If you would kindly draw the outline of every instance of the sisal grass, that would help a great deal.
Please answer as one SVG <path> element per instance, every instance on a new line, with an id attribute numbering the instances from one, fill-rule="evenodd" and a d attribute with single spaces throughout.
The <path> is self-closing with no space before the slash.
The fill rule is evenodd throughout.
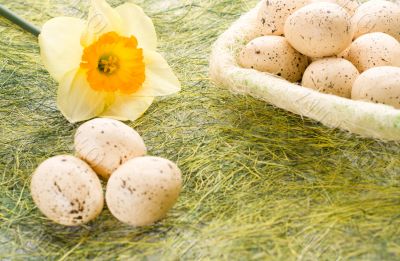
<path id="1" fill-rule="evenodd" d="M 278 109 L 249 97 L 233 95 L 226 90 L 211 84 L 208 78 L 208 58 L 212 42 L 242 13 L 254 5 L 256 1 L 222 0 L 137 1 L 154 20 L 160 39 L 160 49 L 173 67 L 182 82 L 183 90 L 179 95 L 157 99 L 143 117 L 131 124 L 142 134 L 151 154 L 168 158 L 177 162 L 183 172 L 184 188 L 178 202 L 165 219 L 152 226 L 141 228 L 134 228 L 122 224 L 112 217 L 106 206 L 99 218 L 81 227 L 69 228 L 54 224 L 45 218 L 34 205 L 29 192 L 30 177 L 36 166 L 48 157 L 64 153 L 73 153 L 72 138 L 78 124 L 69 124 L 56 109 L 55 100 L 56 83 L 52 80 L 40 62 L 36 39 L 0 18 L 0 260 L 215 260 L 400 260 L 400 144 L 364 139 L 351 134 L 327 128 L 315 122 Z M 61 15 L 84 17 L 87 9 L 87 2 L 61 0 L 33 1 L 2 1 L 0 2 L 40 26 L 49 18 Z M 112 5 L 117 6 L 122 1 L 113 1 Z"/>

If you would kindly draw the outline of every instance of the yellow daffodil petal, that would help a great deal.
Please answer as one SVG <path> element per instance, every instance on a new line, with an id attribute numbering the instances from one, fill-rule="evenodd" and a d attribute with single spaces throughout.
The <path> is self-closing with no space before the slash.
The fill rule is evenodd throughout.
<path id="1" fill-rule="evenodd" d="M 155 29 L 152 21 L 144 12 L 141 7 L 131 3 L 126 3 L 115 8 L 119 14 L 123 22 L 122 35 L 128 37 L 134 35 L 138 41 L 138 47 L 151 50 L 156 50 L 157 44 L 157 38 Z"/>
<path id="2" fill-rule="evenodd" d="M 67 120 L 73 123 L 89 119 L 98 116 L 103 112 L 105 105 L 105 93 L 94 91 L 89 85 L 86 79 L 86 75 L 83 71 L 78 69 L 79 70 L 73 70 L 67 73 L 60 83 L 57 96 L 57 103 L 58 107 Z"/>
<path id="3" fill-rule="evenodd" d="M 122 20 L 120 16 L 117 11 L 113 8 L 104 0 L 92 0 L 87 21 L 87 25 L 83 34 L 81 38 L 81 44 L 86 47 L 95 41 L 102 35 L 108 32 L 115 31 L 113 32 L 122 33 Z"/>
<path id="4" fill-rule="evenodd" d="M 139 97 L 132 95 L 125 95 L 115 95 L 113 102 L 100 116 L 103 117 L 111 118 L 124 121 L 129 120 L 133 121 L 140 117 L 150 106 L 155 98 L 153 97 Z"/>
<path id="5" fill-rule="evenodd" d="M 179 81 L 165 59 L 158 53 L 153 51 L 144 50 L 144 61 L 146 66 L 145 77 L 145 81 L 142 87 L 133 95 L 145 97 L 149 96 L 159 96 L 170 95 L 179 92 L 181 88 Z"/>
<path id="6" fill-rule="evenodd" d="M 80 38 L 85 26 L 85 21 L 80 19 L 69 17 L 59 17 L 48 20 L 44 25 L 39 36 L 39 42 L 41 58 L 46 68 L 54 79 L 59 82 L 67 72 L 79 67 L 83 50 L 82 46 L 80 44 Z"/>

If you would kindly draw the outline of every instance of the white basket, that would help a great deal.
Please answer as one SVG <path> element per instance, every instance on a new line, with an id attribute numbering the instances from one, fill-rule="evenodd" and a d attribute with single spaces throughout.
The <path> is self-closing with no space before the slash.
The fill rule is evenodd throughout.
<path id="1" fill-rule="evenodd" d="M 332 95 L 322 93 L 294 84 L 274 75 L 240 67 L 237 63 L 236 58 L 238 51 L 250 40 L 255 37 L 253 25 L 257 15 L 259 5 L 245 14 L 220 36 L 213 46 L 210 62 L 210 76 L 215 83 L 228 87 L 233 93 L 246 94 L 265 101 L 278 107 L 302 116 L 308 117 L 332 128 L 339 128 L 366 137 L 370 137 L 385 140 L 400 140 L 400 111 L 390 106 L 352 100 Z"/>

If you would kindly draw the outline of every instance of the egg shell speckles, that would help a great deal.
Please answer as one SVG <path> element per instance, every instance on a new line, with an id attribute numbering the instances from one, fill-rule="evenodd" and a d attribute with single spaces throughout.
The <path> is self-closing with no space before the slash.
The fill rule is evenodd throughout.
<path id="1" fill-rule="evenodd" d="M 103 207 L 104 201 L 103 192 L 100 181 L 95 172 L 83 161 L 75 157 L 66 155 L 53 157 L 41 163 L 34 173 L 31 182 L 31 194 L 34 201 L 41 212 L 50 219 L 59 224 L 70 226 L 76 226 L 90 221 L 99 215 Z"/>
<path id="2" fill-rule="evenodd" d="M 143 140 L 139 134 L 133 129 L 127 125 L 117 120 L 101 118 L 97 118 L 82 124 L 77 130 L 74 141 L 75 149 L 78 156 L 85 161 L 94 169 L 96 173 L 106 179 L 121 165 L 132 158 L 145 155 L 147 151 Z"/>
<path id="3" fill-rule="evenodd" d="M 113 173 L 108 182 L 106 192 L 106 200 L 108 208 L 115 217 L 122 222 L 134 226 L 140 226 L 149 225 L 163 218 L 176 202 L 181 190 L 182 182 L 181 173 L 178 167 L 172 162 L 163 158 L 146 156 L 132 159 L 125 163 Z"/>
<path id="4" fill-rule="evenodd" d="M 242 67 L 254 69 L 262 72 L 266 72 L 280 76 L 291 82 L 295 82 L 300 80 L 304 71 L 308 64 L 308 58 L 301 54 L 291 47 L 287 40 L 283 37 L 279 36 L 263 36 L 252 40 L 245 46 L 239 54 L 238 61 Z"/>
<path id="5" fill-rule="evenodd" d="M 315 58 L 322 57 L 335 56 L 347 48 L 351 43 L 353 35 L 351 28 L 350 17 L 344 9 L 338 5 L 325 2 L 317 2 L 301 8 L 287 18 L 284 29 L 285 35 L 291 45 L 302 54 Z"/>
<path id="6" fill-rule="evenodd" d="M 361 74 L 355 82 L 353 86 L 352 95 L 352 99 L 359 100 L 376 103 L 381 103 L 392 106 L 395 108 L 400 109 L 400 67 L 384 66 L 381 67 L 375 67 L 368 70 Z"/>
<path id="7" fill-rule="evenodd" d="M 256 25 L 259 35 L 283 35 L 284 31 L 284 27 L 285 21 L 290 14 L 309 3 L 309 0 L 263 0 L 257 16 L 257 25 Z"/>
<path id="8" fill-rule="evenodd" d="M 302 85 L 309 88 L 317 90 L 324 93 L 332 94 L 343 97 L 347 98 L 351 98 L 351 92 L 353 83 L 359 75 L 358 70 L 348 61 L 344 59 L 338 58 L 326 58 L 314 62 L 307 68 L 303 76 Z"/>
<path id="9" fill-rule="evenodd" d="M 362 35 L 373 32 L 382 32 L 390 35 L 400 41 L 400 6 L 388 1 L 376 0 L 378 1 L 369 1 L 363 4 L 359 7 L 354 15 L 351 19 L 354 30 L 354 39 Z"/>
<path id="10" fill-rule="evenodd" d="M 350 46 L 348 46 L 345 50 L 338 54 L 337 57 L 340 58 L 346 59 L 346 58 L 348 55 L 350 48 Z"/>
<path id="11" fill-rule="evenodd" d="M 336 4 L 340 6 L 345 9 L 350 16 L 354 15 L 357 9 L 360 5 L 357 0 L 311 0 L 310 3 L 323 2 L 327 2 Z"/>
<path id="12" fill-rule="evenodd" d="M 361 36 L 354 41 L 351 45 L 346 57 L 345 58 L 353 63 L 361 73 L 373 67 L 384 66 L 400 66 L 400 43 L 396 39 L 389 35 L 382 33 L 370 33 Z"/>

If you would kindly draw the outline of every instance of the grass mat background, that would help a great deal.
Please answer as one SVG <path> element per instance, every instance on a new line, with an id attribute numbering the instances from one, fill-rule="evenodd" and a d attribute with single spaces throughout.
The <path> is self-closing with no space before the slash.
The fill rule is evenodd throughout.
<path id="1" fill-rule="evenodd" d="M 244 12 L 254 5 L 256 1 L 222 0 L 150 0 L 138 2 L 154 20 L 160 40 L 160 48 L 182 81 L 183 89 L 179 95 L 158 99 L 144 116 L 132 124 L 143 136 L 151 154 L 168 158 L 178 162 L 184 174 L 184 189 L 178 202 L 166 219 L 150 227 L 132 228 L 118 222 L 106 208 L 98 219 L 82 227 L 67 228 L 52 223 L 42 216 L 34 205 L 29 193 L 29 185 L 31 174 L 38 164 L 50 156 L 72 152 L 72 137 L 78 125 L 69 124 L 55 108 L 55 93 L 57 86 L 43 67 L 39 58 L 37 39 L 0 18 L 0 260 L 81 260 L 87 258 L 100 260 L 131 259 L 166 260 L 247 260 L 252 259 L 299 260 L 332 260 L 336 259 L 389 260 L 400 259 L 400 155 L 399 144 L 374 141 L 324 127 L 319 124 L 265 104 L 250 97 L 236 96 L 210 83 L 208 77 L 208 58 L 211 46 L 217 36 Z M 0 2 L 40 26 L 49 18 L 61 15 L 85 17 L 88 3 L 84 1 L 49 0 L 45 1 L 0 0 Z M 114 7 L 123 1 L 111 1 Z"/>

